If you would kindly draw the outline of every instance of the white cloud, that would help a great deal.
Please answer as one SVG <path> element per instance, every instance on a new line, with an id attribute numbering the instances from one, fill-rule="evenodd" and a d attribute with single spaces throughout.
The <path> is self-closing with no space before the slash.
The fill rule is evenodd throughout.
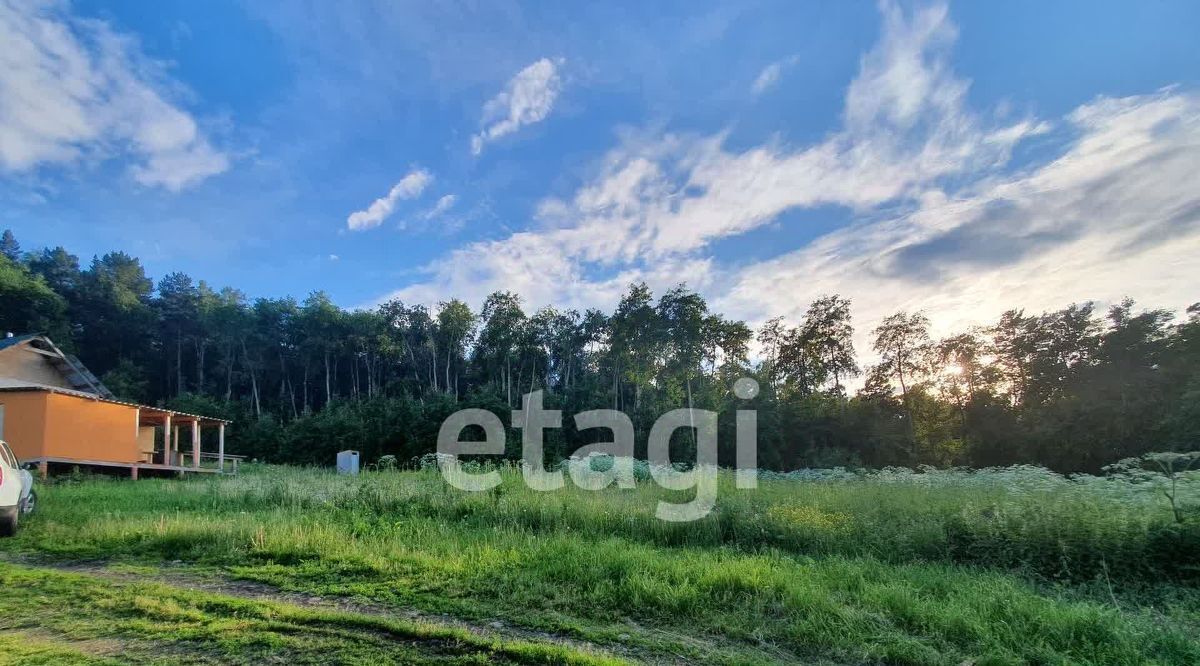
<path id="1" fill-rule="evenodd" d="M 461 229 L 467 221 L 465 215 L 448 215 L 457 202 L 458 196 L 454 194 L 447 194 L 440 197 L 433 205 L 409 218 L 401 220 L 398 224 L 398 229 L 411 233 L 422 233 L 430 230 L 435 224 L 438 231 L 448 234 Z"/>
<path id="2" fill-rule="evenodd" d="M 799 57 L 794 55 L 776 61 L 769 64 L 762 70 L 751 86 L 751 92 L 756 95 L 759 95 L 773 87 L 780 79 L 784 69 L 792 66 L 799 62 Z"/>
<path id="3" fill-rule="evenodd" d="M 432 305 L 453 295 L 479 308 L 487 295 L 500 289 L 518 293 L 533 307 L 550 304 L 581 309 L 592 307 L 613 307 L 632 281 L 645 281 L 654 289 L 662 290 L 685 280 L 695 288 L 711 287 L 712 261 L 706 258 L 686 257 L 665 260 L 649 267 L 630 266 L 599 278 L 589 276 L 586 266 L 559 252 L 556 236 L 522 231 L 502 240 L 471 243 L 424 267 L 430 277 L 427 281 L 397 290 L 378 298 L 379 303 L 394 297 L 406 302 Z"/>
<path id="4" fill-rule="evenodd" d="M 957 37 L 957 29 L 948 19 L 948 10 L 945 4 L 937 4 L 916 10 L 909 18 L 895 3 L 883 2 L 880 7 L 884 23 L 880 42 L 861 59 L 859 76 L 850 84 L 846 97 L 845 122 L 851 131 L 875 134 L 910 128 L 929 111 L 940 111 L 949 116 L 956 116 L 968 84 L 954 77 L 948 70 L 947 51 Z"/>
<path id="5" fill-rule="evenodd" d="M 483 107 L 482 131 L 472 137 L 472 153 L 479 156 L 485 144 L 517 131 L 520 127 L 540 122 L 548 116 L 561 90 L 562 83 L 559 71 L 565 61 L 561 58 L 554 59 L 542 58 L 518 72 L 501 93 L 490 100 Z"/>
<path id="6" fill-rule="evenodd" d="M 22 173 L 46 165 L 75 165 L 82 161 L 126 156 L 133 161 L 128 171 L 140 183 L 176 191 L 229 169 L 229 157 L 213 147 L 200 131 L 194 118 L 167 99 L 166 89 L 173 85 L 165 79 L 161 65 L 144 57 L 133 38 L 116 32 L 108 23 L 71 16 L 65 3 L 46 1 L 15 2 L 0 0 L 0 91 L 0 170 Z"/>
<path id="7" fill-rule="evenodd" d="M 388 217 L 392 214 L 398 201 L 412 199 L 420 195 L 433 180 L 432 174 L 424 169 L 418 168 L 412 170 L 393 186 L 385 196 L 377 199 L 366 209 L 351 213 L 347 219 L 347 225 L 350 230 L 364 230 L 378 226 Z"/>
<path id="8" fill-rule="evenodd" d="M 457 200 L 457 195 L 452 194 L 448 194 L 439 198 L 433 207 L 426 211 L 423 215 L 424 220 L 432 220 L 441 216 L 451 209 L 455 204 Z"/>
<path id="9" fill-rule="evenodd" d="M 943 175 L 959 176 L 1004 162 L 1012 145 L 1040 128 L 1028 121 L 996 129 L 985 128 L 976 117 L 962 109 L 967 84 L 953 76 L 947 60 L 954 33 L 943 8 L 924 9 L 907 19 L 890 5 L 884 5 L 884 36 L 865 57 L 847 95 L 844 127 L 816 145 L 795 149 L 773 142 L 738 153 L 725 150 L 723 133 L 706 137 L 668 135 L 649 139 L 630 135 L 603 159 L 597 177 L 580 187 L 569 199 L 548 198 L 540 203 L 537 213 L 550 229 L 522 233 L 505 240 L 475 244 L 452 254 L 447 261 L 475 274 L 477 283 L 490 282 L 478 276 L 479 270 L 492 269 L 509 281 L 519 281 L 512 266 L 546 267 L 549 253 L 559 268 L 552 279 L 534 277 L 525 283 L 560 285 L 583 278 L 587 267 L 654 274 L 654 267 L 696 253 L 720 238 L 742 233 L 768 223 L 788 208 L 839 205 L 862 211 L 918 194 Z M 885 112 L 894 105 L 912 106 L 905 88 L 889 86 L 865 95 L 862 81 L 888 81 L 896 70 L 915 67 L 926 97 L 894 121 Z M 450 269 L 432 265 L 434 286 L 451 294 Z M 481 260 L 481 256 L 504 255 L 511 258 L 502 268 Z M 526 252 L 537 254 L 526 263 L 511 256 Z"/>
<path id="10" fill-rule="evenodd" d="M 853 300 L 860 348 L 866 350 L 867 333 L 884 316 L 901 309 L 926 309 L 939 333 L 993 321 L 1005 309 L 1022 306 L 1036 312 L 1090 299 L 1111 303 L 1129 295 L 1147 306 L 1180 308 L 1196 300 L 1194 287 L 1200 274 L 1200 192 L 1190 186 L 1200 165 L 1200 95 L 1169 92 L 1120 99 L 1102 98 L 1075 110 L 1067 119 L 1077 137 L 1059 157 L 1027 172 L 987 179 L 953 196 L 930 191 L 909 214 L 834 232 L 797 251 L 729 274 L 730 287 L 718 300 L 719 306 L 757 322 L 775 314 L 797 318 L 811 299 L 835 291 Z"/>
<path id="11" fill-rule="evenodd" d="M 537 208 L 542 228 L 460 248 L 427 267 L 428 279 L 394 294 L 407 299 L 430 303 L 456 293 L 478 303 L 491 289 L 513 289 L 532 303 L 611 307 L 630 279 L 646 279 L 660 288 L 683 280 L 707 294 L 717 309 L 754 323 L 777 314 L 796 319 L 814 297 L 837 292 L 853 299 L 860 350 L 867 351 L 866 336 L 882 317 L 899 309 L 926 309 L 940 332 L 990 320 L 1007 307 L 1054 308 L 1082 299 L 1116 300 L 1127 294 L 1151 305 L 1181 307 L 1197 297 L 1189 292 L 1200 277 L 1200 191 L 1190 184 L 1200 167 L 1200 96 L 1173 90 L 1122 99 L 1101 98 L 1080 107 L 1054 125 L 1031 118 L 996 126 L 993 113 L 974 113 L 967 107 L 968 82 L 954 75 L 948 57 L 956 32 L 942 5 L 905 14 L 884 3 L 882 39 L 864 57 L 846 95 L 842 126 L 817 144 L 793 148 L 776 141 L 739 151 L 728 150 L 723 136 L 627 136 L 598 165 L 597 174 L 568 197 L 544 199 Z M 742 266 L 721 265 L 713 255 L 712 242 L 775 222 L 785 210 L 830 205 L 850 210 L 854 223 L 770 260 Z M 1062 152 L 1016 171 L 1007 167 L 1012 147 L 1026 138 L 1052 131 Z"/>
<path id="12" fill-rule="evenodd" d="M 847 94 L 844 126 L 819 144 L 797 149 L 772 142 L 737 153 L 725 150 L 723 134 L 707 137 L 668 136 L 654 140 L 629 139 L 605 158 L 601 174 L 566 201 L 554 199 L 541 203 L 541 211 L 559 226 L 574 228 L 572 247 L 589 260 L 607 262 L 662 257 L 703 248 L 714 240 L 760 227 L 790 208 L 835 205 L 866 211 L 888 202 L 910 199 L 945 176 L 963 177 L 1005 163 L 1014 144 L 1045 129 L 1042 125 L 1028 120 L 993 128 L 964 107 L 968 83 L 954 76 L 947 61 L 955 30 L 942 7 L 924 9 L 907 18 L 887 4 L 882 41 L 865 56 Z M 923 93 L 914 99 L 907 88 L 891 83 L 904 70 Z"/>

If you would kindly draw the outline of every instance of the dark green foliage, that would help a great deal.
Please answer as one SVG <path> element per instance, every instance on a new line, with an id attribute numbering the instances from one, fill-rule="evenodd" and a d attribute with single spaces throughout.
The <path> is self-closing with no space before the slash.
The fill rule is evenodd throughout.
<path id="1" fill-rule="evenodd" d="M 48 286 L 44 280 L 30 272 L 27 267 L 8 258 L 6 254 L 0 253 L 0 335 L 10 332 L 17 334 L 31 333 L 66 333 L 65 325 L 66 302 Z"/>
<path id="2" fill-rule="evenodd" d="M 270 461 L 329 464 L 339 447 L 361 450 L 369 463 L 384 454 L 407 460 L 432 450 L 442 418 L 463 406 L 490 408 L 506 422 L 524 393 L 542 389 L 546 407 L 564 411 L 564 429 L 547 434 L 547 457 L 561 459 L 598 435 L 574 431 L 570 416 L 589 409 L 617 408 L 631 415 L 640 456 L 653 420 L 670 409 L 691 406 L 721 413 L 721 461 L 732 465 L 735 410 L 757 409 L 760 465 L 776 470 L 825 465 L 999 465 L 1033 462 L 1060 471 L 1097 471 L 1106 464 L 1151 451 L 1195 449 L 1200 442 L 1200 308 L 1193 306 L 1182 324 L 1165 310 L 1137 311 L 1130 301 L 1112 307 L 1105 322 L 1089 302 L 1038 315 L 1007 311 L 994 326 L 934 340 L 923 313 L 896 312 L 872 331 L 876 365 L 865 367 L 855 355 L 850 301 L 835 295 L 818 298 L 794 327 L 776 317 L 755 331 L 711 311 L 702 296 L 680 285 L 657 298 L 645 284 L 633 284 L 611 314 L 544 308 L 533 311 L 510 291 L 491 294 L 477 313 L 458 299 L 440 303 L 436 309 L 390 301 L 371 311 L 343 311 L 322 291 L 300 301 L 290 298 L 249 300 L 235 288 L 218 290 L 183 273 L 170 273 L 153 285 L 137 259 L 118 251 L 94 258 L 86 269 L 62 247 L 21 255 L 16 239 L 6 233 L 0 258 L 0 331 L 45 332 L 78 356 L 121 397 L 233 418 L 228 450 Z M 756 377 L 762 392 L 749 402 L 734 398 L 729 387 L 742 376 Z M 851 398 L 846 387 L 862 374 L 865 385 Z M 509 455 L 518 456 L 517 431 L 510 431 Z M 685 438 L 678 453 L 689 454 L 692 446 Z"/>
<path id="3" fill-rule="evenodd" d="M 13 262 L 19 262 L 21 258 L 21 252 L 19 243 L 10 230 L 6 229 L 0 235 L 0 256 L 3 256 Z"/>

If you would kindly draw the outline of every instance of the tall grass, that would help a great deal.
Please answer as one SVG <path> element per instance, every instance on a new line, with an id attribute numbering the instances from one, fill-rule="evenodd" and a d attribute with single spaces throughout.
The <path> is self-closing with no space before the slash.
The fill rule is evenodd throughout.
<path id="1" fill-rule="evenodd" d="M 46 488 L 40 512 L 22 535 L 2 546 L 67 557 L 125 557 L 217 564 L 245 577 L 308 592 L 358 595 L 386 603 L 409 604 L 469 616 L 500 615 L 523 624 L 613 639 L 629 621 L 701 634 L 744 645 L 771 644 L 799 656 L 908 663 L 1146 663 L 1200 663 L 1200 645 L 1186 634 L 1200 623 L 1195 582 L 1200 540 L 1195 523 L 1177 523 L 1153 493 L 1101 479 L 1068 480 L 1036 469 L 911 473 L 896 470 L 865 476 L 832 473 L 816 480 L 766 479 L 756 491 L 740 491 L 723 475 L 714 514 L 693 523 L 667 523 L 653 518 L 657 500 L 686 501 L 687 493 L 666 491 L 646 482 L 630 490 L 536 492 L 526 487 L 515 470 L 502 470 L 504 483 L 492 492 L 469 494 L 450 488 L 435 471 L 375 472 L 349 478 L 316 469 L 260 468 L 236 478 L 67 483 Z M 1052 593 L 1008 572 L 1062 581 L 1100 580 L 1117 591 L 1155 580 L 1174 581 L 1190 610 L 1172 620 Z"/>
<path id="2" fill-rule="evenodd" d="M 186 511 L 218 516 L 241 512 L 335 510 L 352 514 L 349 525 L 355 535 L 371 534 L 405 518 L 424 517 L 476 527 L 603 538 L 615 536 L 662 546 L 727 546 L 750 552 L 772 547 L 794 554 L 868 556 L 893 563 L 938 561 L 976 564 L 1067 580 L 1190 580 L 1200 577 L 1200 519 L 1177 524 L 1164 498 L 1152 488 L 1096 477 L 1066 478 L 1039 468 L 915 473 L 893 469 L 870 475 L 828 474 L 820 480 L 767 479 L 755 490 L 736 490 L 729 475 L 720 475 L 717 507 L 707 518 L 691 523 L 668 523 L 654 517 L 657 501 L 687 501 L 688 492 L 666 491 L 647 481 L 630 490 L 582 491 L 570 486 L 554 493 L 529 490 L 515 469 L 501 468 L 503 485 L 486 493 L 465 493 L 448 486 L 436 471 L 376 472 L 350 478 L 315 469 L 269 467 L 234 478 L 196 480 L 188 483 L 153 481 L 140 483 L 57 487 L 53 495 L 65 506 L 93 505 L 84 516 L 90 522 L 96 510 L 130 516 Z M 1200 499 L 1200 480 L 1185 480 L 1185 501 Z"/>

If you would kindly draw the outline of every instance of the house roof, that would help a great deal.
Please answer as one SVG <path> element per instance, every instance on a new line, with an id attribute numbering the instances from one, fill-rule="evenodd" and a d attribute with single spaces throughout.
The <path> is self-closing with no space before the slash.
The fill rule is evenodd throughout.
<path id="1" fill-rule="evenodd" d="M 32 350 L 43 354 L 49 358 L 51 363 L 71 386 L 75 390 L 82 391 L 110 399 L 115 397 L 111 391 L 73 355 L 66 354 L 47 337 L 39 334 L 27 334 L 0 339 L 0 352 L 28 343 Z"/>
<path id="2" fill-rule="evenodd" d="M 74 388 L 53 386 L 10 377 L 0 377 L 0 392 L 43 391 L 137 408 L 149 415 L 157 414 L 212 423 L 232 423 L 228 420 L 118 400 L 76 357 L 65 354 L 46 337 L 38 334 L 28 334 L 0 339 L 0 351 L 28 342 L 39 352 L 53 358 L 56 365 Z"/>
<path id="3" fill-rule="evenodd" d="M 103 398 L 91 393 L 58 387 L 33 383 L 9 378 L 0 378 L 0 392 L 19 392 L 42 391 L 79 398 L 136 408 L 151 414 L 169 415 L 173 418 L 180 417 L 184 420 L 196 419 L 202 423 L 233 423 L 229 420 L 194 414 L 108 398 Z"/>
<path id="4" fill-rule="evenodd" d="M 26 334 L 24 335 L 0 338 L 0 350 L 13 346 L 40 336 L 36 334 Z"/>

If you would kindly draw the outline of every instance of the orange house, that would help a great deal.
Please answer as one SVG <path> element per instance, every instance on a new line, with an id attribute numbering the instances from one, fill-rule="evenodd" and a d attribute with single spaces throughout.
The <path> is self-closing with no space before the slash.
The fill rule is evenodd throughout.
<path id="1" fill-rule="evenodd" d="M 224 454 L 226 420 L 120 401 L 76 359 L 62 352 L 45 336 L 27 336 L 0 338 L 0 438 L 6 441 L 21 461 L 37 463 L 44 476 L 51 464 L 118 467 L 128 468 L 132 477 L 137 478 L 139 469 L 213 473 L 236 472 L 239 457 Z M 216 429 L 216 452 L 203 452 L 201 433 L 204 428 Z M 189 442 L 180 438 L 185 433 Z"/>

